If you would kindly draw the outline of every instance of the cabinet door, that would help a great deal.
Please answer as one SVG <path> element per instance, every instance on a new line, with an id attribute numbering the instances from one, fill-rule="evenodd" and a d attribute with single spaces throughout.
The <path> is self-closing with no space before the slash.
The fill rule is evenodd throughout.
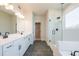
<path id="1" fill-rule="evenodd" d="M 28 38 L 28 43 L 29 45 L 32 44 L 32 38 L 30 34 Z"/>
<path id="2" fill-rule="evenodd" d="M 30 44 L 31 44 L 31 40 L 30 36 L 27 36 L 26 40 L 27 50 Z"/>
<path id="3" fill-rule="evenodd" d="M 14 42 L 15 49 L 17 50 L 19 55 L 22 56 L 25 52 L 25 43 L 23 42 L 25 42 L 23 37 L 19 39 Z"/>
<path id="4" fill-rule="evenodd" d="M 3 56 L 17 56 L 18 55 L 18 51 L 15 47 L 13 43 L 13 42 L 10 43 L 3 46 Z"/>
<path id="5" fill-rule="evenodd" d="M 29 42 L 28 41 L 28 37 L 26 35 L 25 40 L 25 52 L 28 48 Z"/>
<path id="6" fill-rule="evenodd" d="M 0 56 L 2 56 L 2 46 L 0 46 Z"/>
<path id="7" fill-rule="evenodd" d="M 28 40 L 26 36 L 24 39 L 24 50 L 25 52 L 28 48 Z"/>
<path id="8" fill-rule="evenodd" d="M 26 50 L 25 45 L 25 43 L 24 38 L 21 38 L 19 44 L 20 42 L 19 47 L 19 51 L 21 57 L 25 52 L 25 48 Z"/>
<path id="9" fill-rule="evenodd" d="M 33 32 L 30 36 L 30 41 L 33 46 L 34 41 Z"/>
<path id="10" fill-rule="evenodd" d="M 17 55 L 20 55 L 19 49 L 20 51 L 20 45 L 21 39 L 17 39 L 19 40 L 14 41 L 14 47 L 17 51 Z"/>

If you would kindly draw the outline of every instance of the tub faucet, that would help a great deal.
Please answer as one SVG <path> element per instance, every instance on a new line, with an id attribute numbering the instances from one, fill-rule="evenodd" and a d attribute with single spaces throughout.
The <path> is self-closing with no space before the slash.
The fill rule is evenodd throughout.
<path id="1" fill-rule="evenodd" d="M 76 56 L 76 53 L 79 53 L 79 51 L 73 51 L 75 52 L 71 52 L 71 56 Z"/>

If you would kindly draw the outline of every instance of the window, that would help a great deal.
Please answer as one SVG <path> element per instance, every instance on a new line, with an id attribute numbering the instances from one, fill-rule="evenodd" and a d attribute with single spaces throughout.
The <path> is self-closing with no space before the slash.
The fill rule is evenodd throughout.
<path id="1" fill-rule="evenodd" d="M 65 28 L 79 28 L 79 7 L 75 9 L 65 15 Z"/>

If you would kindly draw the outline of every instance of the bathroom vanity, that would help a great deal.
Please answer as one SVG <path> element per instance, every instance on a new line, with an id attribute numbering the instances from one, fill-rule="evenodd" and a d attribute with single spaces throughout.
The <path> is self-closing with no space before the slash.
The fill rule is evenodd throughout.
<path id="1" fill-rule="evenodd" d="M 34 43 L 30 40 L 32 40 L 32 34 L 25 35 L 17 34 L 11 34 L 7 37 L 9 38 L 1 39 L 0 37 L 0 56 L 22 56 L 28 48 L 30 45 L 30 44 Z"/>
<path id="2" fill-rule="evenodd" d="M 2 56 L 2 46 L 0 46 L 0 56 Z"/>

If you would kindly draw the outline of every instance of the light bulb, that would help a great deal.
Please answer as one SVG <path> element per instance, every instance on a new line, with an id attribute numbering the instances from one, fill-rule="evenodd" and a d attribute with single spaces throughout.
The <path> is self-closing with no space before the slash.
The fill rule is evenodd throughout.
<path id="1" fill-rule="evenodd" d="M 24 17 L 20 12 L 16 12 L 15 15 L 21 18 L 25 18 Z"/>
<path id="2" fill-rule="evenodd" d="M 13 10 L 15 8 L 11 5 L 8 5 L 4 7 L 9 10 Z"/>

